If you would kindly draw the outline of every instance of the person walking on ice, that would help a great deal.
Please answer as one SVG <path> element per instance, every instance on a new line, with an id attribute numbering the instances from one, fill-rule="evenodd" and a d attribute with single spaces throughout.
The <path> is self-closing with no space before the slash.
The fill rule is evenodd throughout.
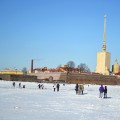
<path id="1" fill-rule="evenodd" d="M 104 93 L 104 98 L 107 98 L 107 86 L 105 86 Z"/>
<path id="2" fill-rule="evenodd" d="M 78 84 L 78 82 L 75 87 L 76 94 L 78 94 L 78 86 L 79 88 Z"/>
<path id="3" fill-rule="evenodd" d="M 15 82 L 13 82 L 13 87 L 15 87 Z"/>
<path id="4" fill-rule="evenodd" d="M 53 85 L 54 93 L 56 89 L 56 84 Z"/>
<path id="5" fill-rule="evenodd" d="M 84 87 L 84 85 L 79 85 L 78 92 L 78 93 L 83 95 Z"/>
<path id="6" fill-rule="evenodd" d="M 99 93 L 99 98 L 103 98 L 103 96 L 104 88 L 102 84 L 101 85 L 99 89 L 100 95 Z"/>
<path id="7" fill-rule="evenodd" d="M 21 83 L 19 83 L 19 88 L 21 88 Z"/>
<path id="8" fill-rule="evenodd" d="M 60 84 L 58 82 L 57 87 L 57 92 L 59 92 L 59 90 Z"/>
<path id="9" fill-rule="evenodd" d="M 81 87 L 81 90 L 83 96 L 84 86 L 84 85 L 79 86 Z"/>

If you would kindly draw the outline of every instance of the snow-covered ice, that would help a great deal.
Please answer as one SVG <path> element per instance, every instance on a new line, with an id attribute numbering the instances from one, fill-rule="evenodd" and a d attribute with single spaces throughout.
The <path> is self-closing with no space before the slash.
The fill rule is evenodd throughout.
<path id="1" fill-rule="evenodd" d="M 26 88 L 19 88 L 18 84 L 20 83 L 16 81 L 16 84 L 15 89 L 12 85 L 12 81 L 0 81 L 0 120 L 120 120 L 120 86 L 113 86 L 107 85 L 108 89 L 108 97 L 107 99 L 99 98 L 99 93 L 98 88 L 99 90 L 99 85 L 84 85 L 85 89 L 84 91 L 84 95 L 76 95 L 75 90 L 75 84 L 66 84 L 64 87 L 63 84 L 60 84 L 60 91 L 58 92 L 54 92 L 53 89 L 53 84 L 48 83 L 44 83 L 45 89 L 43 90 L 38 89 L 38 83 L 30 82 L 21 82 L 21 84 L 26 86 Z"/>

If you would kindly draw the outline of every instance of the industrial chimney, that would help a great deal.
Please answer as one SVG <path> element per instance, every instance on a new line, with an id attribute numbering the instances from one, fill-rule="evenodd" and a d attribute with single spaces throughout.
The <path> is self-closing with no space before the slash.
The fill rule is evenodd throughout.
<path id="1" fill-rule="evenodd" d="M 33 58 L 31 61 L 31 73 L 33 73 Z"/>

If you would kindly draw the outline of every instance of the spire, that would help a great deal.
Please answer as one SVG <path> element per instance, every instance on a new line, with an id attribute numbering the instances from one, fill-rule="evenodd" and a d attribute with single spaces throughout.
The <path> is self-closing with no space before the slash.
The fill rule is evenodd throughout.
<path id="1" fill-rule="evenodd" d="M 106 15 L 104 15 L 104 35 L 103 40 L 102 51 L 106 51 Z"/>
<path id="2" fill-rule="evenodd" d="M 115 63 L 116 64 L 118 65 L 118 60 L 116 58 Z"/>

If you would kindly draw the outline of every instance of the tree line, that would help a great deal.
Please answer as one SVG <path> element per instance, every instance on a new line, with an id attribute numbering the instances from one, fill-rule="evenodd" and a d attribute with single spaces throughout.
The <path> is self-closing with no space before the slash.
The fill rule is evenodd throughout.
<path id="1" fill-rule="evenodd" d="M 81 64 L 77 65 L 77 68 L 74 61 L 68 61 L 66 64 L 68 68 L 68 71 L 72 71 L 76 70 L 80 72 L 90 72 L 90 68 L 84 63 L 79 63 Z M 59 67 L 60 67 L 60 66 L 59 65 Z"/>

